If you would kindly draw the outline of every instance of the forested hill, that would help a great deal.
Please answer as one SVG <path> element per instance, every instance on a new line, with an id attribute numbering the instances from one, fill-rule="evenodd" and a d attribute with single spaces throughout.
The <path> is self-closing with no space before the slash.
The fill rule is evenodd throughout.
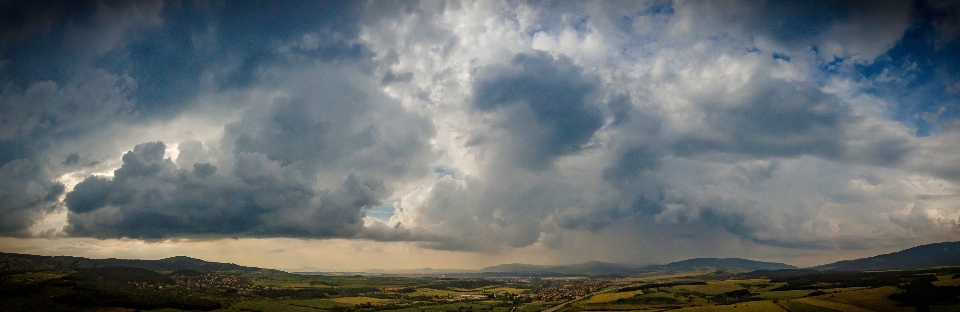
<path id="1" fill-rule="evenodd" d="M 942 266 L 960 266 L 960 242 L 944 242 L 919 246 L 897 252 L 865 258 L 850 260 L 846 260 L 814 267 L 812 268 L 827 271 L 858 271 L 915 269 Z"/>
<path id="2" fill-rule="evenodd" d="M 48 269 L 81 269 L 101 267 L 129 267 L 145 269 L 155 271 L 166 271 L 191 270 L 204 272 L 221 271 L 231 271 L 254 272 L 258 271 L 281 272 L 274 270 L 242 266 L 231 263 L 225 263 L 211 262 L 183 256 L 179 256 L 156 260 L 111 259 L 95 259 L 67 256 L 45 256 L 10 253 L 0 253 L 0 271 L 30 271 Z"/>
<path id="3" fill-rule="evenodd" d="M 645 271 L 674 271 L 678 272 L 701 271 L 709 270 L 710 271 L 723 271 L 746 272 L 757 270 L 766 270 L 795 269 L 796 267 L 782 263 L 758 261 L 738 258 L 695 258 L 662 265 L 647 266 L 642 269 Z"/>

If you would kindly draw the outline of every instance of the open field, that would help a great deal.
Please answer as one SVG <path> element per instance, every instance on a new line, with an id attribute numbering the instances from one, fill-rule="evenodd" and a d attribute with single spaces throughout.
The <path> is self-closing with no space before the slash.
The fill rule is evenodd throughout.
<path id="1" fill-rule="evenodd" d="M 871 310 L 860 307 L 853 305 L 848 304 L 815 299 L 811 298 L 802 298 L 798 299 L 792 299 L 798 302 L 819 307 L 823 308 L 832 309 L 838 311 L 863 312 L 867 312 L 871 311 Z"/>
<path id="2" fill-rule="evenodd" d="M 745 311 L 755 311 L 759 312 L 768 311 L 774 312 L 779 311 L 786 311 L 780 306 L 770 301 L 753 301 L 729 305 L 707 306 L 691 307 L 678 309 L 674 311 L 691 312 L 734 311 L 742 312 Z"/>
<path id="3" fill-rule="evenodd" d="M 594 295 L 586 300 L 580 302 L 583 304 L 595 304 L 613 302 L 622 299 L 630 298 L 644 293 L 641 289 L 636 291 L 622 292 L 609 293 L 605 293 Z"/>
<path id="4" fill-rule="evenodd" d="M 373 298 L 371 297 L 340 297 L 338 298 L 333 298 L 329 300 L 331 301 L 339 303 L 357 305 L 367 303 L 374 305 L 381 305 L 392 301 L 388 299 Z"/>
<path id="5" fill-rule="evenodd" d="M 938 280 L 932 283 L 936 286 L 960 286 L 960 278 L 955 278 L 955 275 L 941 275 L 937 276 Z"/>
<path id="6" fill-rule="evenodd" d="M 379 276 L 374 277 L 301 275 L 278 272 L 205 272 L 186 270 L 160 272 L 128 267 L 102 267 L 82 269 L 42 269 L 0 273 L 0 304 L 6 311 L 73 310 L 234 311 L 497 311 L 501 312 L 557 310 L 562 311 L 795 311 L 808 312 L 850 311 L 949 311 L 960 307 L 960 285 L 955 287 L 960 268 L 940 268 L 909 271 L 858 272 L 760 271 L 725 276 L 714 273 L 668 274 L 620 278 L 555 278 L 551 277 L 493 278 L 446 278 Z"/>
<path id="7" fill-rule="evenodd" d="M 530 302 L 532 303 L 527 303 L 520 306 L 516 311 L 525 312 L 532 312 L 541 311 L 556 305 L 560 302 Z"/>
<path id="8" fill-rule="evenodd" d="M 897 303 L 889 299 L 889 296 L 897 291 L 897 287 L 891 286 L 885 286 L 876 288 L 838 292 L 834 294 L 828 294 L 814 297 L 810 297 L 813 299 L 841 303 L 847 304 L 875 311 L 911 311 L 914 309 L 899 307 L 896 306 Z"/>

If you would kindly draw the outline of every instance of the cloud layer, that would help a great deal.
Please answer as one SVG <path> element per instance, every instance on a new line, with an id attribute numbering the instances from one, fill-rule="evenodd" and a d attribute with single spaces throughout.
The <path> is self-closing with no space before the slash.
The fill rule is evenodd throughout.
<path id="1" fill-rule="evenodd" d="M 679 243 L 714 250 L 719 238 L 731 246 L 749 244 L 799 250 L 866 249 L 959 239 L 960 211 L 960 85 L 956 4 L 933 2 L 729 2 L 646 1 L 537 3 L 412 1 L 387 3 L 344 3 L 332 1 L 292 7 L 224 2 L 183 2 L 87 3 L 42 7 L 23 2 L 5 4 L 0 46 L 0 234 L 7 236 L 62 236 L 156 240 L 282 237 L 317 239 L 338 238 L 409 242 L 428 249 L 498 253 L 532 247 L 574 252 L 586 237 L 623 237 L 616 249 L 647 249 Z M 58 217 L 66 217 L 62 228 L 37 228 Z"/>

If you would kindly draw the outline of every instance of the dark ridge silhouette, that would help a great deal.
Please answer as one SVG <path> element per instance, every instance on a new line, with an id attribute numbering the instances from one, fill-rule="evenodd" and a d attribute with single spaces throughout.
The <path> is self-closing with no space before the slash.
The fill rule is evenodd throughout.
<path id="1" fill-rule="evenodd" d="M 960 266 L 960 242 L 944 242 L 919 246 L 892 253 L 865 258 L 850 260 L 846 260 L 828 264 L 813 267 L 813 269 L 828 271 L 868 271 L 891 270 L 904 270 L 944 266 Z"/>
<path id="2" fill-rule="evenodd" d="M 783 263 L 767 262 L 736 258 L 696 258 L 659 265 L 642 266 L 594 261 L 572 265 L 557 265 L 505 264 L 487 267 L 473 272 L 465 271 L 460 274 L 473 275 L 508 276 L 519 275 L 542 276 L 625 276 L 653 272 L 677 272 L 714 271 L 730 273 L 740 273 L 756 271 L 758 275 L 764 275 L 769 278 L 810 274 L 810 269 L 821 271 L 861 271 L 906 270 L 945 266 L 960 266 L 960 242 L 943 242 L 910 248 L 902 251 L 860 259 L 848 260 L 817 266 L 803 270 Z M 257 272 L 275 274 L 288 274 L 282 271 L 242 266 L 231 263 L 211 262 L 184 256 L 179 256 L 156 260 L 110 259 L 95 259 L 67 256 L 45 256 L 11 253 L 0 253 L 0 276 L 20 272 L 63 269 L 78 270 L 108 267 L 128 267 L 168 273 L 179 271 L 180 275 L 198 274 L 198 272 Z"/>
<path id="3" fill-rule="evenodd" d="M 231 263 L 225 263 L 211 262 L 183 256 L 179 256 L 156 260 L 112 259 L 92 259 L 80 257 L 64 256 L 45 256 L 10 253 L 0 253 L 0 271 L 28 271 L 58 269 L 69 269 L 76 270 L 109 267 L 127 267 L 162 272 L 189 270 L 201 272 L 217 272 L 224 271 L 247 272 L 282 273 L 282 271 L 242 266 Z"/>
<path id="4" fill-rule="evenodd" d="M 767 262 L 736 258 L 695 258 L 662 265 L 656 265 L 643 267 L 641 271 L 674 271 L 678 272 L 711 270 L 712 271 L 745 272 L 760 270 L 769 270 L 796 269 L 796 266 L 773 262 Z"/>
<path id="5" fill-rule="evenodd" d="M 745 279 L 784 279 L 817 274 L 822 273 L 822 271 L 811 269 L 780 269 L 776 270 L 759 270 L 738 274 L 737 277 Z"/>
<path id="6" fill-rule="evenodd" d="M 168 285 L 176 283 L 173 279 L 166 275 L 149 270 L 140 268 L 117 266 L 118 267 L 111 266 L 109 267 L 101 267 L 85 269 L 81 269 L 76 275 L 86 275 L 86 278 L 97 277 L 104 279 L 122 282 L 141 282 L 160 285 Z"/>

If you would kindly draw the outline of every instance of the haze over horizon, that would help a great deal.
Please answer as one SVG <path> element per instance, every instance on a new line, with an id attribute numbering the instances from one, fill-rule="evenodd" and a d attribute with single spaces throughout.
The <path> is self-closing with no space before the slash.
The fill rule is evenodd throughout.
<path id="1" fill-rule="evenodd" d="M 960 240 L 960 3 L 954 1 L 653 1 L 488 1 L 322 1 L 281 3 L 164 1 L 8 1 L 0 9 L 0 252 L 109 258 L 158 259 L 177 255 L 265 268 L 321 267 L 336 270 L 439 268 L 476 269 L 505 263 L 570 264 L 594 261 L 653 265 L 692 258 L 744 258 L 805 267 L 891 252 L 929 243 Z"/>

